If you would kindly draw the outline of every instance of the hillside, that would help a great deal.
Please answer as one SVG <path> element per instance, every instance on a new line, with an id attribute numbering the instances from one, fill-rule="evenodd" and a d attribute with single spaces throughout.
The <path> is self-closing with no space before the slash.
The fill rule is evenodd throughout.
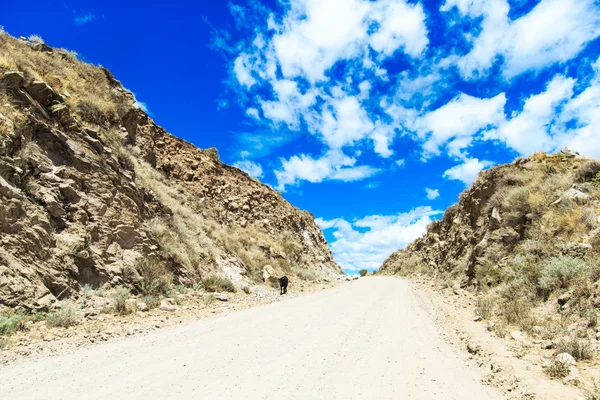
<path id="1" fill-rule="evenodd" d="M 497 322 L 499 326 L 520 328 L 535 339 L 556 341 L 550 347 L 563 343 L 577 359 L 592 358 L 593 345 L 600 336 L 599 316 L 600 312 L 600 222 L 600 162 L 583 158 L 566 150 L 554 155 L 540 153 L 482 172 L 476 182 L 461 195 L 458 203 L 447 209 L 442 219 L 431 224 L 423 237 L 390 256 L 381 267 L 380 273 L 428 277 L 439 283 L 442 288 L 452 288 L 457 295 L 464 289 L 478 296 L 477 313 L 484 319 Z"/>
<path id="2" fill-rule="evenodd" d="M 201 150 L 165 131 L 135 105 L 135 99 L 108 70 L 79 61 L 74 53 L 50 47 L 38 40 L 16 39 L 0 31 L 0 308 L 48 309 L 59 300 L 75 297 L 84 290 L 123 286 L 135 293 L 165 293 L 173 286 L 209 285 L 212 279 L 226 278 L 239 288 L 269 280 L 271 275 L 287 274 L 295 279 L 314 280 L 329 279 L 342 273 L 312 215 L 289 204 L 275 191 L 243 172 L 220 161 L 216 149 Z"/>

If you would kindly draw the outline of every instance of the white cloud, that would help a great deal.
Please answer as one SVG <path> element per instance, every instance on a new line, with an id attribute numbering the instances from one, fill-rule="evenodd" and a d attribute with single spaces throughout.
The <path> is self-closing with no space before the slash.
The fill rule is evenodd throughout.
<path id="1" fill-rule="evenodd" d="M 381 0 L 376 2 L 361 0 L 291 0 L 289 12 L 275 28 L 277 32 L 272 41 L 273 50 L 285 78 L 304 77 L 313 82 L 325 80 L 325 72 L 340 60 L 346 60 L 364 56 L 367 52 L 369 46 L 386 56 L 391 56 L 399 47 L 404 47 L 406 53 L 412 56 L 418 56 L 428 44 L 425 15 L 420 4 L 410 6 L 404 1 Z M 373 23 L 378 23 L 378 28 L 372 30 Z"/>
<path id="2" fill-rule="evenodd" d="M 426 193 L 426 197 L 430 200 L 434 200 L 441 196 L 438 189 L 435 189 L 425 188 Z"/>
<path id="3" fill-rule="evenodd" d="M 372 270 L 379 268 L 384 260 L 391 254 L 424 234 L 427 226 L 432 220 L 433 216 L 441 213 L 428 207 L 419 207 L 407 213 L 387 216 L 377 215 L 368 216 L 353 222 L 349 222 L 341 218 L 327 221 L 319 218 L 316 221 L 323 230 L 333 229 L 334 241 L 330 243 L 336 261 L 341 264 L 344 270 L 348 272 L 356 272 L 363 268 Z"/>
<path id="4" fill-rule="evenodd" d="M 423 148 L 426 153 L 439 155 L 441 146 L 453 140 L 453 145 L 450 150 L 451 155 L 460 156 L 462 150 L 469 145 L 474 135 L 483 129 L 498 125 L 504 118 L 504 106 L 506 102 L 506 96 L 502 93 L 492 98 L 486 99 L 477 98 L 464 94 L 458 96 L 446 104 L 437 109 L 426 114 L 415 122 L 414 128 L 421 138 L 426 138 Z"/>
<path id="5" fill-rule="evenodd" d="M 346 96 L 339 99 L 332 99 L 329 106 L 324 109 L 322 113 L 322 121 L 319 130 L 323 138 L 324 143 L 333 149 L 338 149 L 364 139 L 369 133 L 373 131 L 374 126 L 366 111 L 360 104 L 356 97 L 352 96 Z"/>
<path id="6" fill-rule="evenodd" d="M 251 107 L 246 110 L 246 115 L 253 118 L 253 119 L 258 120 L 260 119 L 259 113 L 257 109 L 252 107 Z"/>
<path id="7" fill-rule="evenodd" d="M 455 180 L 459 180 L 463 182 L 467 186 L 468 186 L 475 181 L 480 171 L 494 164 L 493 162 L 487 161 L 481 161 L 476 158 L 471 158 L 469 159 L 465 159 L 463 163 L 455 166 L 451 168 L 444 172 L 443 176 L 448 179 Z"/>
<path id="8" fill-rule="evenodd" d="M 425 19 L 425 15 L 420 4 L 409 5 L 402 1 L 382 1 L 374 4 L 373 20 L 379 24 L 379 28 L 371 35 L 370 42 L 371 47 L 376 51 L 382 53 L 387 56 L 391 56 L 402 46 L 406 53 L 414 57 L 418 57 L 425 49 L 428 45 L 427 30 L 424 23 Z"/>
<path id="9" fill-rule="evenodd" d="M 250 88 L 257 82 L 251 74 L 252 65 L 248 54 L 242 53 L 236 58 L 234 62 L 233 71 L 239 83 L 247 88 Z"/>
<path id="10" fill-rule="evenodd" d="M 483 16 L 481 33 L 473 40 L 473 47 L 470 52 L 459 60 L 458 64 L 464 78 L 476 78 L 487 73 L 496 58 L 501 55 L 504 59 L 503 72 L 505 77 L 511 78 L 529 70 L 537 70 L 558 62 L 564 62 L 574 57 L 583 49 L 584 45 L 600 35 L 600 10 L 594 0 L 543 0 L 528 13 L 513 21 L 508 20 L 509 6 L 507 0 L 447 0 L 440 10 L 449 11 L 454 5 L 464 15 L 474 18 Z"/>
<path id="11" fill-rule="evenodd" d="M 282 160 L 282 169 L 274 171 L 278 182 L 277 189 L 284 191 L 287 185 L 295 185 L 303 180 L 315 183 L 321 182 L 325 180 L 356 181 L 371 177 L 381 170 L 367 165 L 356 166 L 357 159 L 346 156 L 341 151 L 330 150 L 323 157 L 316 159 L 304 154 L 297 156 L 293 156 L 288 160 Z"/>
<path id="12" fill-rule="evenodd" d="M 232 164 L 236 167 L 244 171 L 254 178 L 259 178 L 263 176 L 263 170 L 261 165 L 255 162 L 248 160 L 242 160 Z"/>
<path id="13" fill-rule="evenodd" d="M 557 111 L 557 107 L 572 96 L 575 80 L 558 75 L 548 84 L 545 92 L 530 96 L 525 102 L 522 112 L 516 114 L 509 120 L 501 125 L 498 130 L 489 132 L 487 137 L 500 139 L 509 147 L 526 156 L 536 151 L 550 151 L 555 147 L 553 140 L 548 131 L 548 127 L 551 123 Z"/>

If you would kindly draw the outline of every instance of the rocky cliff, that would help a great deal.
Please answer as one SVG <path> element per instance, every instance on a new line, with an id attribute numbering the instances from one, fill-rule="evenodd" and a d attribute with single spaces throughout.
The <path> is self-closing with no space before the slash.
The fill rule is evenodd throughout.
<path id="1" fill-rule="evenodd" d="M 227 277 L 237 286 L 260 282 L 272 271 L 311 280 L 326 279 L 341 273 L 313 216 L 290 205 L 275 191 L 239 170 L 220 162 L 216 149 L 201 150 L 169 134 L 135 105 L 135 99 L 106 69 L 81 62 L 71 52 L 0 33 L 0 308 L 45 309 L 58 300 L 77 295 L 83 288 L 122 285 L 135 289 L 141 287 L 148 273 L 164 273 L 172 285 L 191 285 L 213 274 Z"/>
<path id="2" fill-rule="evenodd" d="M 529 328 L 538 324 L 543 315 L 551 319 L 561 315 L 563 326 L 571 322 L 583 330 L 581 337 L 587 336 L 586 329 L 595 329 L 598 320 L 600 304 L 600 219 L 600 162 L 583 158 L 566 150 L 554 155 L 540 153 L 482 172 L 474 184 L 460 195 L 459 202 L 447 209 L 442 219 L 431 224 L 423 237 L 390 256 L 381 267 L 381 273 L 391 274 L 431 276 L 448 287 L 468 289 L 483 296 L 478 311 L 485 317 L 500 317 L 511 324 L 520 324 Z"/>

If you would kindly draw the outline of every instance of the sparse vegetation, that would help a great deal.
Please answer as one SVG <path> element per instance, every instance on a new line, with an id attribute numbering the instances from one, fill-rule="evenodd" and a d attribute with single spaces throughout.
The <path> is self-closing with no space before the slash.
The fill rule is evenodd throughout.
<path id="1" fill-rule="evenodd" d="M 569 375 L 570 369 L 568 365 L 557 361 L 553 361 L 549 366 L 547 366 L 544 370 L 546 374 L 550 377 L 554 379 L 561 379 L 566 377 Z"/>
<path id="2" fill-rule="evenodd" d="M 595 379 L 593 381 L 593 389 L 585 391 L 585 399 L 588 400 L 600 400 L 600 381 L 599 381 Z"/>
<path id="3" fill-rule="evenodd" d="M 227 278 L 219 276 L 213 275 L 202 280 L 202 285 L 204 289 L 208 292 L 218 292 L 225 291 L 233 293 L 236 291 L 234 284 Z"/>
<path id="4" fill-rule="evenodd" d="M 167 294 L 171 287 L 173 278 L 171 273 L 167 269 L 164 264 L 154 259 L 144 259 L 136 265 L 136 269 L 140 275 L 141 279 L 140 284 L 140 290 L 145 295 L 152 295 Z"/>
<path id="5" fill-rule="evenodd" d="M 295 272 L 298 277 L 299 278 L 305 281 L 311 282 L 315 282 L 318 281 L 318 277 L 315 271 L 307 269 L 297 269 Z"/>
<path id="6" fill-rule="evenodd" d="M 18 331 L 23 330 L 24 326 L 24 319 L 23 315 L 19 314 L 15 314 L 11 315 L 0 315 L 0 336 L 6 336 Z"/>
<path id="7" fill-rule="evenodd" d="M 131 296 L 130 290 L 122 286 L 116 288 L 111 296 L 113 304 L 114 309 L 117 313 L 122 315 L 130 313 L 134 311 L 128 307 L 127 301 Z"/>
<path id="8" fill-rule="evenodd" d="M 368 270 L 364 269 L 361 269 L 359 272 L 360 276 L 363 277 L 367 275 L 368 274 Z"/>
<path id="9" fill-rule="evenodd" d="M 147 295 L 143 297 L 143 301 L 147 306 L 150 309 L 158 308 L 160 305 L 160 301 L 158 297 L 151 295 Z"/>
<path id="10" fill-rule="evenodd" d="M 46 318 L 49 325 L 57 327 L 61 327 L 66 328 L 70 327 L 79 323 L 81 318 L 81 311 L 79 306 L 74 302 L 66 300 L 62 302 L 59 309 L 55 312 L 47 314 Z"/>
<path id="11" fill-rule="evenodd" d="M 30 35 L 28 38 L 29 41 L 36 44 L 44 44 L 45 42 L 41 36 L 37 35 L 33 34 L 35 35 Z"/>
<path id="12" fill-rule="evenodd" d="M 543 290 L 550 292 L 560 288 L 567 288 L 571 282 L 578 278 L 583 279 L 590 275 L 591 271 L 590 265 L 585 261 L 581 259 L 561 255 L 550 259 L 543 268 L 539 280 L 539 287 Z"/>
<path id="13" fill-rule="evenodd" d="M 556 354 L 567 353 L 573 356 L 577 360 L 588 360 L 592 359 L 595 353 L 594 348 L 589 341 L 577 338 L 571 338 L 565 341 L 560 341 L 556 346 Z"/>

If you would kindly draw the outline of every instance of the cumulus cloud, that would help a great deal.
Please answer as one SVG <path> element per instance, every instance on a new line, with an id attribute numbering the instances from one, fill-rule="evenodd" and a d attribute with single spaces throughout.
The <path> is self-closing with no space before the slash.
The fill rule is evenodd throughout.
<path id="1" fill-rule="evenodd" d="M 425 152 L 437 155 L 440 151 L 439 147 L 443 144 L 452 142 L 449 151 L 452 156 L 459 156 L 462 150 L 469 145 L 474 135 L 486 128 L 498 125 L 504 118 L 504 107 L 506 100 L 504 93 L 488 99 L 476 98 L 463 93 L 439 108 L 426 114 L 415 122 L 415 129 L 421 137 L 426 138 L 423 148 Z"/>
<path id="2" fill-rule="evenodd" d="M 529 71 L 541 71 L 573 59 L 600 34 L 600 7 L 595 0 L 541 0 L 533 7 L 513 17 L 515 3 L 507 0 L 446 0 L 439 10 L 448 23 L 437 35 L 449 34 L 452 39 L 463 30 L 463 38 L 429 49 L 428 17 L 420 2 L 404 0 L 287 0 L 276 13 L 256 5 L 248 7 L 236 6 L 234 12 L 239 29 L 247 28 L 248 38 L 226 49 L 231 55 L 231 78 L 245 94 L 236 97 L 253 123 L 278 134 L 308 135 L 312 147 L 281 159 L 275 167 L 276 186 L 282 190 L 303 181 L 315 183 L 331 180 L 354 181 L 368 178 L 379 172 L 373 157 L 393 160 L 398 136 L 409 139 L 417 148 L 410 152 L 425 161 L 437 156 L 446 156 L 461 163 L 445 172 L 445 178 L 470 183 L 480 170 L 492 164 L 473 153 L 477 145 L 487 141 L 524 155 L 540 150 L 553 151 L 560 146 L 583 148 L 590 154 L 600 154 L 600 146 L 587 144 L 598 136 L 596 81 L 569 76 L 566 69 L 547 81 L 544 89 L 534 93 L 525 86 L 513 91 L 512 78 Z M 257 6 L 260 11 L 252 24 L 252 14 Z M 399 166 L 390 161 L 389 170 L 397 170 Z M 400 60 L 400 72 L 391 61 Z M 474 78 L 486 83 L 472 85 Z"/>
<path id="3" fill-rule="evenodd" d="M 507 146 L 517 151 L 522 155 L 528 155 L 536 151 L 550 151 L 555 147 L 553 140 L 548 130 L 548 126 L 552 123 L 560 105 L 572 96 L 575 81 L 558 74 L 547 86 L 546 91 L 530 96 L 524 103 L 523 110 L 515 115 L 500 126 L 498 130 L 489 133 L 489 137 L 497 138 L 505 142 Z"/>
<path id="4" fill-rule="evenodd" d="M 480 34 L 473 39 L 473 47 L 469 53 L 459 59 L 458 65 L 464 78 L 477 78 L 487 73 L 494 62 L 500 56 L 504 61 L 502 68 L 505 77 L 511 78 L 529 70 L 536 70 L 552 64 L 569 60 L 579 53 L 585 45 L 600 35 L 600 15 L 597 2 L 593 0 L 542 0 L 528 13 L 513 21 L 508 16 L 510 8 L 507 0 L 447 0 L 441 8 L 442 11 L 449 11 L 455 6 L 461 14 L 474 18 L 483 17 Z"/>
<path id="5" fill-rule="evenodd" d="M 432 217 L 441 213 L 429 207 L 419 207 L 409 212 L 393 215 L 373 215 L 351 222 L 341 218 L 330 220 L 316 219 L 317 223 L 324 231 L 331 230 L 334 239 L 330 244 L 335 258 L 345 271 L 350 273 L 365 269 L 373 270 L 379 268 L 385 259 L 395 251 L 405 246 L 425 233 L 427 225 L 432 222 Z"/>
<path id="6" fill-rule="evenodd" d="M 440 190 L 436 189 L 425 188 L 426 193 L 426 197 L 430 200 L 433 200 L 437 199 L 440 195 L 439 191 Z"/>
<path id="7" fill-rule="evenodd" d="M 238 168 L 244 171 L 254 178 L 259 178 L 263 176 L 263 171 L 262 166 L 258 163 L 248 160 L 242 160 L 234 163 L 233 165 Z"/>
<path id="8" fill-rule="evenodd" d="M 468 186 L 475 181 L 480 171 L 494 164 L 493 162 L 489 161 L 481 161 L 476 158 L 471 158 L 469 159 L 465 159 L 462 163 L 451 168 L 445 171 L 443 175 L 446 178 L 452 180 L 458 180 L 464 183 L 465 186 Z"/>
<path id="9" fill-rule="evenodd" d="M 305 154 L 294 156 L 287 160 L 282 160 L 282 169 L 274 171 L 278 182 L 278 189 L 284 191 L 287 185 L 296 185 L 303 180 L 314 183 L 321 182 L 325 180 L 350 181 L 358 181 L 372 176 L 381 171 L 379 169 L 365 165 L 356 165 L 357 159 L 345 155 L 339 151 L 331 150 L 323 156 L 317 159 Z"/>

